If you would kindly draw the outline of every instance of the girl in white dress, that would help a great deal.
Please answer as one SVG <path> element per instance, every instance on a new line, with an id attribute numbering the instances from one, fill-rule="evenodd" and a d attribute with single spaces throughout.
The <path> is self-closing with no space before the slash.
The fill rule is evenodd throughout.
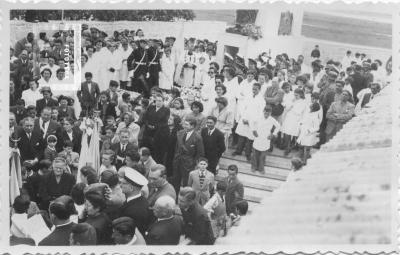
<path id="1" fill-rule="evenodd" d="M 320 107 L 319 103 L 315 102 L 310 105 L 308 110 L 306 109 L 303 117 L 300 124 L 300 133 L 297 141 L 302 147 L 300 151 L 302 161 L 305 165 L 310 153 L 311 147 L 315 145 L 319 141 L 318 134 L 319 129 L 320 125 L 319 113 Z"/>
<path id="2" fill-rule="evenodd" d="M 175 65 L 173 57 L 171 55 L 171 48 L 165 48 L 164 53 L 161 58 L 160 62 L 161 66 L 161 71 L 159 74 L 159 87 L 164 90 L 169 91 L 172 89 L 174 76 L 175 69 Z"/>
<path id="3" fill-rule="evenodd" d="M 286 114 L 283 120 L 282 124 L 282 128 L 281 130 L 284 135 L 285 156 L 289 154 L 291 150 L 291 140 L 299 135 L 300 129 L 300 122 L 304 114 L 304 112 L 307 106 L 304 97 L 304 91 L 301 89 L 296 89 L 294 92 L 294 99 L 293 103 L 286 108 Z"/>

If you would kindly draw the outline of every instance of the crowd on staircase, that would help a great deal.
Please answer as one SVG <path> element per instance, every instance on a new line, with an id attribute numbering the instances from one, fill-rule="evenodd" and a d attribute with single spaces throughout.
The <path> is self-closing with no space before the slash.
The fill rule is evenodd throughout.
<path id="1" fill-rule="evenodd" d="M 247 212 L 248 205 L 244 198 L 243 185 L 237 177 L 239 168 L 234 164 L 228 166 L 228 176 L 222 181 L 215 182 L 219 160 L 228 147 L 235 147 L 233 155 L 245 154 L 252 170 L 263 174 L 266 157 L 276 147 L 284 149 L 287 156 L 293 149 L 298 151 L 301 165 L 306 164 L 312 147 L 318 147 L 328 141 L 388 83 L 391 70 L 391 60 L 387 61 L 386 70 L 380 59 L 372 60 L 368 55 L 348 52 L 342 61 L 330 60 L 324 64 L 313 51 L 311 66 L 307 66 L 301 54 L 295 60 L 284 53 L 273 58 L 264 52 L 256 59 L 249 59 L 247 65 L 241 56 L 225 55 L 224 63 L 218 63 L 215 57 L 216 43 L 194 38 L 187 38 L 182 49 L 175 44 L 176 38 L 147 38 L 141 29 L 116 31 L 110 36 L 96 28 L 83 25 L 81 33 L 82 38 L 81 65 L 82 83 L 76 91 L 70 88 L 77 66 L 74 62 L 74 35 L 72 31 L 60 31 L 48 38 L 46 33 L 40 33 L 37 40 L 32 32 L 20 39 L 10 51 L 10 165 L 11 243 L 39 245 L 108 245 L 213 244 L 218 236 L 226 234 L 228 228 Z"/>

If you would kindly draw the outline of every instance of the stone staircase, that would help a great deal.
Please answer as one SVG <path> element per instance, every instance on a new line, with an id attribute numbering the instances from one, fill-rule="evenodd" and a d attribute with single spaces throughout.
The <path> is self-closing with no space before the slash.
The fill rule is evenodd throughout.
<path id="1" fill-rule="evenodd" d="M 265 197 L 271 196 L 272 192 L 280 186 L 286 179 L 290 172 L 291 164 L 290 160 L 293 155 L 284 156 L 282 151 L 276 148 L 267 156 L 266 161 L 265 174 L 261 174 L 258 172 L 252 172 L 250 163 L 246 161 L 245 155 L 232 156 L 233 149 L 231 148 L 224 153 L 221 159 L 220 158 L 218 175 L 216 176 L 216 180 L 219 181 L 228 176 L 227 169 L 230 164 L 237 164 L 239 171 L 238 177 L 244 185 L 244 198 L 249 202 L 249 212 L 251 212 L 252 207 L 258 204 Z"/>

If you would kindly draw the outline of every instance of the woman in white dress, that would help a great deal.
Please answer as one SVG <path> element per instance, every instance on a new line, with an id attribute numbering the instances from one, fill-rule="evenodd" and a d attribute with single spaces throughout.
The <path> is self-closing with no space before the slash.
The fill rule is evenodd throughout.
<path id="1" fill-rule="evenodd" d="M 22 97 L 21 97 L 25 102 L 25 106 L 27 106 L 31 105 L 36 106 L 36 101 L 42 98 L 41 94 L 38 88 L 38 81 L 36 80 L 31 79 L 30 81 L 29 79 L 29 84 L 30 88 L 22 92 Z"/>
<path id="2" fill-rule="evenodd" d="M 303 117 L 300 124 L 300 133 L 297 141 L 302 147 L 300 151 L 301 159 L 305 165 L 308 158 L 309 158 L 311 147 L 315 145 L 319 140 L 318 136 L 318 132 L 320 127 L 319 110 L 321 109 L 320 104 L 316 102 L 309 105 L 309 109 L 306 109 Z"/>
<path id="3" fill-rule="evenodd" d="M 293 138 L 297 138 L 299 134 L 300 130 L 300 122 L 306 108 L 307 107 L 306 102 L 304 99 L 304 91 L 301 89 L 296 89 L 294 92 L 294 100 L 292 104 L 286 108 L 286 115 L 283 120 L 282 124 L 282 128 L 281 130 L 284 135 L 285 156 L 289 154 L 291 150 L 291 142 Z"/>
<path id="4" fill-rule="evenodd" d="M 239 87 L 237 93 L 237 107 L 236 118 L 234 119 L 239 119 L 239 115 L 242 111 L 245 104 L 245 101 L 252 97 L 252 94 L 253 84 L 256 83 L 255 77 L 256 75 L 256 71 L 251 69 L 247 71 L 246 78 L 239 85 Z"/>
<path id="5" fill-rule="evenodd" d="M 181 77 L 182 82 L 181 86 L 184 87 L 192 87 L 194 84 L 195 75 L 196 63 L 196 56 L 193 51 L 190 49 L 188 50 L 187 50 L 183 56 L 182 62 L 182 66 Z"/>
<path id="6" fill-rule="evenodd" d="M 216 81 L 215 76 L 217 72 L 214 68 L 210 67 L 208 71 L 208 75 L 204 78 L 204 83 L 201 89 L 201 101 L 203 105 L 205 114 L 212 110 L 210 109 L 216 104 L 214 100 L 216 96 L 215 88 L 216 86 Z"/>
<path id="7" fill-rule="evenodd" d="M 101 82 L 99 82 L 100 90 L 101 91 L 106 90 L 109 88 L 109 84 L 111 80 L 115 80 L 115 81 L 119 82 L 119 74 L 121 70 L 122 66 L 122 57 L 118 51 L 116 51 L 116 45 L 115 43 L 111 43 L 108 48 L 109 49 L 105 51 L 105 55 L 104 57 L 106 58 L 105 67 L 106 73 L 105 80 Z"/>
<path id="8" fill-rule="evenodd" d="M 169 91 L 172 89 L 175 69 L 175 65 L 173 57 L 171 55 L 171 48 L 165 48 L 164 53 L 161 58 L 160 62 L 161 66 L 161 71 L 159 74 L 159 87 L 164 90 Z"/>
<path id="9" fill-rule="evenodd" d="M 38 81 L 38 88 L 45 86 L 51 86 L 51 78 L 53 73 L 52 72 L 49 68 L 46 68 L 41 71 L 41 77 Z"/>

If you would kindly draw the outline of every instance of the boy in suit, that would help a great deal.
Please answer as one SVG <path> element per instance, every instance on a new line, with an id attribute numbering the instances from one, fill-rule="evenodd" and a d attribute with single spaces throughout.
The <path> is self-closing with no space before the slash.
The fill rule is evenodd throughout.
<path id="1" fill-rule="evenodd" d="M 207 170 L 208 162 L 206 158 L 200 158 L 198 162 L 198 169 L 194 170 L 190 172 L 188 182 L 188 186 L 193 188 L 196 192 L 196 199 L 198 200 L 199 204 L 203 206 L 210 198 L 214 190 L 214 186 L 215 184 L 214 180 L 214 176 L 211 172 Z"/>
<path id="2" fill-rule="evenodd" d="M 236 203 L 239 201 L 243 200 L 244 193 L 244 189 L 243 185 L 237 177 L 238 171 L 238 167 L 235 165 L 229 165 L 228 168 L 228 176 L 225 180 L 226 184 L 227 182 L 227 187 L 225 196 L 226 210 L 228 215 L 232 214 L 236 215 Z"/>
<path id="3" fill-rule="evenodd" d="M 96 106 L 96 104 L 100 95 L 100 90 L 98 84 L 94 82 L 92 82 L 92 78 L 93 76 L 91 72 L 87 72 L 86 71 L 85 76 L 86 81 L 81 83 L 81 88 L 77 93 L 78 98 L 81 105 L 82 111 L 83 111 L 87 114 L 89 114 Z"/>

